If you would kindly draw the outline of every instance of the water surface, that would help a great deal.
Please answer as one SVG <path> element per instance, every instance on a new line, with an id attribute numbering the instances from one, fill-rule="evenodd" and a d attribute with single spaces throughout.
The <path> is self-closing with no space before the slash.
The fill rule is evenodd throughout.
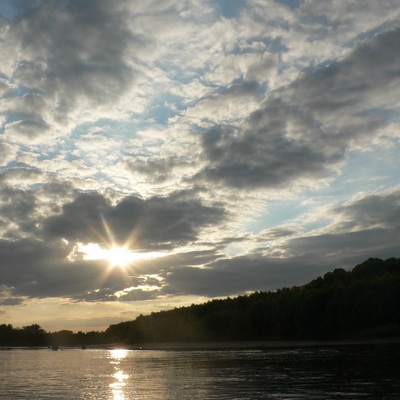
<path id="1" fill-rule="evenodd" d="M 108 400 L 191 400 L 224 399 L 229 400 L 256 399 L 322 399 L 400 399 L 400 344 L 372 345 L 318 347 L 290 349 L 249 350 L 195 351 L 86 350 L 68 349 L 56 352 L 45 349 L 39 350 L 16 350 L 0 351 L 0 400 L 40 400 L 44 399 L 61 400 L 79 399 Z"/>

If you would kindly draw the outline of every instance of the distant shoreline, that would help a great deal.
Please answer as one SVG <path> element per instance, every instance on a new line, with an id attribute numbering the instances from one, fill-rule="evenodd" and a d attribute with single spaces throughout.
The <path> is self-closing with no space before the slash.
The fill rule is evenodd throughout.
<path id="1" fill-rule="evenodd" d="M 296 348 L 315 347 L 336 346 L 359 345 L 399 344 L 400 344 L 400 337 L 395 338 L 379 339 L 349 340 L 309 341 L 298 340 L 294 341 L 277 340 L 263 341 L 244 341 L 222 342 L 190 342 L 186 343 L 182 342 L 158 343 L 145 343 L 132 346 L 120 346 L 132 350 L 180 350 L 178 351 L 191 350 L 261 350 L 285 348 Z"/>
<path id="2" fill-rule="evenodd" d="M 241 350 L 265 350 L 282 349 L 286 348 L 291 349 L 313 347 L 351 346 L 364 345 L 373 345 L 400 344 L 400 337 L 393 337 L 395 338 L 364 339 L 322 340 L 278 340 L 256 341 L 233 341 L 211 342 L 186 342 L 144 343 L 133 345 L 129 345 L 116 343 L 100 345 L 87 345 L 84 349 L 91 350 L 108 350 L 121 349 L 143 351 L 147 350 L 170 351 L 209 351 L 213 350 L 218 351 Z M 35 347 L 21 346 L 0 346 L 0 351 L 13 350 L 47 350 L 49 347 L 39 346 Z M 62 350 L 74 349 L 78 350 L 82 347 L 74 346 L 66 346 L 59 349 Z"/>

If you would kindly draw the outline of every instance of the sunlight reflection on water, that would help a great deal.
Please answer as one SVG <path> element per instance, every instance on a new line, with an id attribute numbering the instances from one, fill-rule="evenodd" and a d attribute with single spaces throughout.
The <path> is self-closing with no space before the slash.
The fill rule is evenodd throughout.
<path id="1" fill-rule="evenodd" d="M 113 400 L 125 400 L 124 387 L 129 376 L 120 368 L 121 360 L 125 358 L 128 354 L 128 350 L 122 349 L 114 349 L 110 350 L 108 358 L 110 359 L 110 364 L 114 365 L 115 372 L 113 375 L 114 381 L 108 386 L 111 388 L 113 396 Z"/>
<path id="2" fill-rule="evenodd" d="M 376 400 L 398 400 L 400 391 L 400 344 L 369 346 L 346 346 L 314 348 L 255 350 L 191 351 L 124 350 L 88 349 L 84 351 L 77 349 L 65 349 L 61 351 L 15 349 L 8 351 L 0 351 L 0 400 L 196 400 L 272 400 L 301 400 L 347 400 L 351 399 Z"/>

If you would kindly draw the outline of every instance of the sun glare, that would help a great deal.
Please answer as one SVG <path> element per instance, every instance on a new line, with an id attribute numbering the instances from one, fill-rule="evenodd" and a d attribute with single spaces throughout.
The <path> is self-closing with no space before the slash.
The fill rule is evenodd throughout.
<path id="1" fill-rule="evenodd" d="M 115 268 L 119 268 L 122 270 L 128 270 L 128 267 L 136 262 L 153 259 L 165 256 L 168 254 L 167 253 L 157 252 L 143 252 L 132 250 L 134 241 L 133 238 L 133 234 L 122 244 L 117 243 L 114 238 L 115 236 L 107 223 L 103 218 L 104 235 L 98 235 L 99 239 L 99 243 L 78 243 L 68 257 L 71 261 L 75 259 L 83 258 L 85 260 L 102 260 L 108 263 L 108 273 Z"/>
<path id="2" fill-rule="evenodd" d="M 132 252 L 122 247 L 113 247 L 113 248 L 106 250 L 105 251 L 105 258 L 108 260 L 111 267 L 122 267 L 122 268 L 128 265 L 133 259 L 134 258 Z"/>
<path id="3" fill-rule="evenodd" d="M 82 255 L 84 260 L 106 260 L 111 268 L 124 268 L 136 261 L 153 259 L 164 256 L 167 254 L 159 252 L 137 252 L 129 249 L 123 246 L 113 246 L 109 248 L 104 248 L 96 243 L 90 243 L 88 244 L 78 244 L 78 252 Z"/>
<path id="4" fill-rule="evenodd" d="M 83 254 L 83 258 L 86 260 L 104 260 L 108 261 L 110 268 L 119 267 L 123 268 L 130 264 L 133 260 L 139 258 L 135 255 L 136 253 L 124 247 L 113 246 L 109 248 L 103 248 L 99 245 L 94 243 L 90 243 L 85 245 L 79 245 L 79 252 Z"/>

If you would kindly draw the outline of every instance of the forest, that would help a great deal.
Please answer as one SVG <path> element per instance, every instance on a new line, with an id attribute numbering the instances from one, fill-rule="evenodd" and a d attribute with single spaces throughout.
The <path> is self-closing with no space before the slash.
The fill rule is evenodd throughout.
<path id="1" fill-rule="evenodd" d="M 144 343 L 234 341 L 285 340 L 320 340 L 400 337 L 400 259 L 392 258 L 385 260 L 370 258 L 349 271 L 339 268 L 320 277 L 303 286 L 280 289 L 276 291 L 258 292 L 233 298 L 209 301 L 205 303 L 139 316 L 134 320 L 111 325 L 103 332 L 81 332 L 75 333 L 71 331 L 47 332 L 37 324 L 15 329 L 12 325 L 0 324 L 0 346 L 79 346 L 109 344 L 133 345 Z"/>

